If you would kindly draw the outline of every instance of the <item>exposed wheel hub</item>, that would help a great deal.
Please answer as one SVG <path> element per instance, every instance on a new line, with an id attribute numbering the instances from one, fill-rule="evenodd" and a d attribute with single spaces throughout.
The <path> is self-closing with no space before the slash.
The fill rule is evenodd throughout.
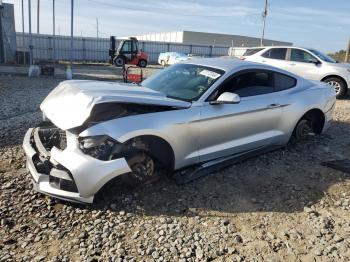
<path id="1" fill-rule="evenodd" d="M 310 133 L 314 133 L 313 132 L 312 126 L 309 120 L 303 119 L 298 125 L 296 129 L 296 137 L 300 139 L 306 138 Z"/>
<path id="2" fill-rule="evenodd" d="M 130 167 L 132 171 L 131 176 L 135 179 L 141 182 L 149 180 L 154 175 L 154 171 L 155 167 L 154 166 L 154 162 L 151 157 L 150 157 L 145 154 L 138 154 L 130 158 L 129 163 Z"/>

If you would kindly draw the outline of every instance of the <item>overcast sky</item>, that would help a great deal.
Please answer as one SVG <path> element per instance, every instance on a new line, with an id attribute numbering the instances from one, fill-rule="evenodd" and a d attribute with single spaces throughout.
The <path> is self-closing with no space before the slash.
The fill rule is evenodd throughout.
<path id="1" fill-rule="evenodd" d="M 96 18 L 99 18 L 99 36 L 108 38 L 110 35 L 123 36 L 137 35 L 147 33 L 189 30 L 204 32 L 209 32 L 235 34 L 257 37 L 261 37 L 262 25 L 262 20 L 261 16 L 265 0 L 175 0 L 171 1 L 165 0 L 75 0 L 74 17 L 74 35 L 96 36 Z M 316 48 L 325 52 L 331 52 L 346 48 L 350 33 L 350 0 L 269 0 L 269 9 L 266 27 L 266 38 L 277 40 L 292 42 L 296 45 Z M 56 34 L 70 35 L 70 0 L 56 0 Z M 52 33 L 52 0 L 40 0 L 40 33 Z M 22 31 L 21 0 L 6 0 L 2 2 L 15 3 L 16 31 Z M 32 30 L 36 33 L 36 16 L 37 0 L 32 0 Z M 24 0 L 25 16 L 25 31 L 28 31 L 28 0 Z"/>

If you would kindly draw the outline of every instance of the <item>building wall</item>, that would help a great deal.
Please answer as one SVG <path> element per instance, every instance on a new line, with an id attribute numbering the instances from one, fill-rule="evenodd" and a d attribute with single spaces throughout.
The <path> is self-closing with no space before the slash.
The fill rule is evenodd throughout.
<path id="1" fill-rule="evenodd" d="M 183 31 L 183 43 L 188 44 L 199 44 L 210 45 L 233 46 L 238 47 L 242 46 L 251 47 L 256 46 L 260 46 L 260 38 L 251 37 L 236 35 L 220 34 L 208 33 L 188 31 Z M 292 43 L 280 41 L 265 39 L 263 43 L 265 45 L 292 45 Z"/>
<path id="2" fill-rule="evenodd" d="M 163 42 L 182 43 L 183 41 L 183 32 L 181 31 L 179 32 L 173 32 L 157 33 L 142 35 L 136 36 L 137 39 L 143 41 L 152 41 Z"/>
<path id="3" fill-rule="evenodd" d="M 2 40 L 4 51 L 4 58 L 5 63 L 10 63 L 15 62 L 16 52 L 16 35 L 15 28 L 14 9 L 14 5 L 12 4 L 5 3 L 3 4 L 2 15 L 2 26 L 3 31 Z"/>
<path id="4" fill-rule="evenodd" d="M 211 46 L 209 45 L 220 46 L 251 47 L 256 46 L 260 46 L 260 38 L 250 37 L 238 35 L 220 34 L 199 32 L 189 31 L 181 31 L 179 32 L 168 32 L 149 34 L 136 36 L 138 40 L 149 41 L 168 42 L 188 44 L 193 44 Z M 292 45 L 292 43 L 288 42 L 265 39 L 264 41 L 264 45 Z"/>

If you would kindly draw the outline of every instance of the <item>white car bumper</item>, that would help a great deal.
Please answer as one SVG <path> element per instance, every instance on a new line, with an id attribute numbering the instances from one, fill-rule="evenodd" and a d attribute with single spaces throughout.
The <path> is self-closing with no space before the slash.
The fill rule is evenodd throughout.
<path id="1" fill-rule="evenodd" d="M 32 177 L 32 181 L 34 186 L 34 190 L 46 194 L 62 199 L 75 202 L 92 203 L 95 195 L 106 183 L 115 177 L 131 171 L 125 158 L 119 158 L 114 160 L 106 161 L 99 160 L 85 154 L 75 145 L 68 146 L 63 150 L 53 147 L 51 150 L 49 159 L 42 155 L 36 144 L 34 137 L 34 128 L 30 128 L 27 132 L 24 138 L 23 147 L 27 157 L 27 167 Z M 38 165 L 46 166 L 39 171 Z M 66 179 L 58 178 L 62 177 Z"/>

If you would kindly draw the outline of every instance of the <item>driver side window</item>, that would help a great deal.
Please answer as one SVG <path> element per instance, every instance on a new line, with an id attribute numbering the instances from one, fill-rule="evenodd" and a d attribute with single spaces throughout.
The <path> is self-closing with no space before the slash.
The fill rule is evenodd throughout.
<path id="1" fill-rule="evenodd" d="M 121 51 L 124 52 L 131 52 L 131 42 L 129 41 L 128 41 L 124 42 L 124 43 Z"/>
<path id="2" fill-rule="evenodd" d="M 290 59 L 291 61 L 300 62 L 308 63 L 313 62 L 317 62 L 317 60 L 309 53 L 303 50 L 297 49 L 293 49 L 292 47 L 291 51 L 291 55 Z"/>
<path id="3" fill-rule="evenodd" d="M 218 98 L 222 93 L 227 92 L 235 93 L 242 97 L 246 97 L 266 94 L 274 92 L 273 81 L 273 73 L 266 71 L 261 70 L 257 71 L 251 71 L 237 75 L 230 79 L 222 85 L 222 87 L 218 90 L 214 96 L 214 100 Z"/>

